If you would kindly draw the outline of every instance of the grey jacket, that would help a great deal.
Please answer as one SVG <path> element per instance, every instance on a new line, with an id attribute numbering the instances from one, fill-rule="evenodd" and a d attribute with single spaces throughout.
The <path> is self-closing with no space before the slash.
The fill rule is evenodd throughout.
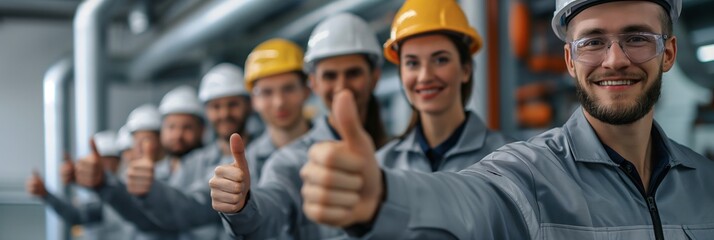
<path id="1" fill-rule="evenodd" d="M 182 158 L 180 167 L 175 173 L 170 173 L 170 161 L 166 159 L 159 161 L 155 167 L 155 177 L 158 181 L 154 181 L 148 194 L 139 198 L 128 193 L 125 185 L 114 177 L 108 177 L 104 186 L 99 189 L 100 196 L 124 218 L 134 224 L 140 231 L 142 237 L 148 239 L 223 239 L 227 237 L 221 226 L 220 218 L 216 212 L 212 209 L 208 181 L 214 169 L 222 160 L 222 155 L 214 153 L 217 148 L 214 143 L 203 149 L 195 150 Z"/>
<path id="2" fill-rule="evenodd" d="M 553 129 L 527 141 L 508 144 L 472 166 L 457 173 L 445 173 L 427 174 L 415 172 L 385 170 L 386 196 L 373 228 L 365 237 L 379 239 L 613 239 L 654 239 L 659 220 L 665 239 L 714 239 L 714 162 L 668 139 L 656 122 L 653 127 L 662 137 L 669 163 L 653 198 L 645 197 L 627 175 L 608 155 L 579 108 L 562 128 Z"/>
<path id="3" fill-rule="evenodd" d="M 67 225 L 83 225 L 84 229 L 84 237 L 87 239 L 127 240 L 134 239 L 135 230 L 132 225 L 125 221 L 112 209 L 104 204 L 95 197 L 83 201 L 76 204 L 72 204 L 67 200 L 59 198 L 51 193 L 47 193 L 49 194 L 42 200 L 47 204 L 60 216 Z"/>
<path id="4" fill-rule="evenodd" d="M 294 142 L 282 148 L 273 154 L 264 166 L 263 173 L 257 188 L 251 188 L 246 204 L 240 212 L 233 214 L 227 214 L 221 213 L 226 229 L 231 235 L 248 239 L 286 239 L 286 233 L 296 239 L 324 239 L 339 236 L 345 237 L 342 230 L 318 225 L 308 220 L 302 211 L 302 199 L 300 193 L 302 182 L 298 173 L 307 160 L 307 154 L 309 147 L 318 142 L 336 140 L 336 136 L 332 132 L 325 118 L 315 122 L 315 126 L 306 134 Z"/>
<path id="5" fill-rule="evenodd" d="M 247 146 L 246 152 L 246 158 L 248 162 L 249 169 L 251 177 L 251 186 L 257 186 L 257 185 L 262 174 L 262 170 L 265 164 L 273 152 L 274 153 L 277 149 L 273 143 L 267 130 L 265 130 L 259 137 L 255 139 Z"/>
<path id="6" fill-rule="evenodd" d="M 484 124 L 478 116 L 471 112 L 467 112 L 468 116 L 465 126 L 456 144 L 447 152 L 436 171 L 443 171 L 456 172 L 466 168 L 505 144 L 516 141 L 499 133 L 488 130 Z M 377 159 L 381 166 L 385 168 L 417 171 L 424 172 L 432 172 L 429 160 L 417 141 L 416 127 L 401 139 L 392 140 L 377 152 Z"/>

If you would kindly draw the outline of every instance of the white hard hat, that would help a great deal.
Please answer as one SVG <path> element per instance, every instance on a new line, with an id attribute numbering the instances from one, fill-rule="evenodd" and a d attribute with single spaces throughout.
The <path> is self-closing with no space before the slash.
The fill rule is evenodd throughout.
<path id="1" fill-rule="evenodd" d="M 217 98 L 232 96 L 249 96 L 249 94 L 245 87 L 243 70 L 239 67 L 229 63 L 221 63 L 210 69 L 204 76 L 201 83 L 199 91 L 199 99 L 204 103 Z"/>
<path id="2" fill-rule="evenodd" d="M 315 64 L 318 60 L 336 56 L 354 54 L 366 54 L 375 66 L 381 66 L 383 60 L 382 53 L 382 49 L 375 34 L 364 20 L 350 13 L 341 13 L 323 20 L 313 31 L 309 39 L 306 53 L 304 59 L 304 70 L 309 73 L 314 70 Z"/>
<path id="3" fill-rule="evenodd" d="M 556 8 L 551 24 L 554 32 L 561 40 L 565 41 L 566 37 L 566 27 L 570 20 L 583 10 L 592 6 L 603 3 L 612 2 L 612 0 L 556 0 Z M 679 16 L 681 11 L 682 0 L 648 0 L 658 4 L 666 10 L 670 17 L 673 23 L 675 23 Z"/>
<path id="4" fill-rule="evenodd" d="M 202 114 L 203 110 L 202 105 L 199 101 L 194 88 L 189 86 L 184 85 L 176 88 L 167 93 L 163 98 L 159 107 L 159 112 L 164 116 L 171 114 L 191 114 L 200 117 L 204 116 Z"/>
<path id="5" fill-rule="evenodd" d="M 133 133 L 137 131 L 160 131 L 161 125 L 161 116 L 157 109 L 154 105 L 150 104 L 145 104 L 135 109 L 130 113 L 127 121 L 126 126 L 129 132 Z"/>
<path id="6" fill-rule="evenodd" d="M 117 145 L 116 138 L 116 134 L 111 131 L 102 131 L 104 132 L 99 132 L 94 135 L 94 140 L 98 153 L 103 157 L 119 157 L 119 149 Z"/>
<path id="7" fill-rule="evenodd" d="M 117 137 L 116 144 L 119 151 L 123 151 L 129 149 L 133 146 L 133 139 L 130 132 L 126 126 L 126 125 L 120 128 L 117 134 Z"/>

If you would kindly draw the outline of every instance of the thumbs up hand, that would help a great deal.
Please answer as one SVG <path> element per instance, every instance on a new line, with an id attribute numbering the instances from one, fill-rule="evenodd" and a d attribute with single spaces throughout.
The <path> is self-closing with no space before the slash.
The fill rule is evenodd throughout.
<path id="1" fill-rule="evenodd" d="M 153 141 L 145 140 L 141 143 L 140 150 L 141 158 L 129 161 L 127 171 L 127 192 L 136 196 L 142 196 L 148 193 L 154 180 L 154 170 L 155 162 L 158 161 L 157 156 L 158 147 L 156 145 Z"/>
<path id="2" fill-rule="evenodd" d="M 214 176 L 210 179 L 209 184 L 211 191 L 212 206 L 217 211 L 225 213 L 236 213 L 244 208 L 246 201 L 246 197 L 250 189 L 250 174 L 245 154 L 245 149 L 243 141 L 239 134 L 234 133 L 230 138 L 230 148 L 235 162 L 230 164 L 218 166 L 215 170 Z"/>
<path id="3" fill-rule="evenodd" d="M 62 181 L 64 185 L 67 185 L 73 182 L 74 182 L 75 176 L 75 168 L 71 158 L 69 154 L 65 153 L 64 158 L 63 164 L 62 164 L 60 173 Z"/>
<path id="4" fill-rule="evenodd" d="M 324 142 L 313 145 L 308 152 L 308 162 L 302 169 L 300 174 L 304 184 L 301 191 L 304 202 L 303 209 L 308 218 L 318 223 L 339 227 L 344 227 L 359 223 L 370 222 L 374 217 L 383 197 L 383 181 L 381 172 L 375 158 L 375 147 L 369 136 L 365 131 L 358 115 L 354 98 L 350 91 L 341 91 L 335 97 L 332 108 L 335 120 L 336 128 L 343 141 L 333 142 Z"/>
<path id="5" fill-rule="evenodd" d="M 48 193 L 45 187 L 44 183 L 36 169 L 33 169 L 31 177 L 28 180 L 26 184 L 26 189 L 28 193 L 34 196 L 39 197 L 44 197 L 48 195 Z"/>
<path id="6" fill-rule="evenodd" d="M 103 183 L 104 179 L 104 170 L 100 155 L 96 147 L 94 140 L 90 140 L 91 153 L 86 157 L 78 161 L 76 165 L 75 174 L 75 178 L 78 184 L 82 186 L 90 188 L 94 188 L 98 187 Z"/>

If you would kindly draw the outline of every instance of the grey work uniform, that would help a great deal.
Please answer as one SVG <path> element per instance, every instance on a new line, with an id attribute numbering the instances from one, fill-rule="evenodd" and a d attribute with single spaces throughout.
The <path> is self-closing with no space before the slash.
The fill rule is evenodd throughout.
<path id="1" fill-rule="evenodd" d="M 263 174 L 257 188 L 251 188 L 245 206 L 240 212 L 233 214 L 220 213 L 224 220 L 224 225 L 231 235 L 251 239 L 286 239 L 285 232 L 295 239 L 323 239 L 340 236 L 345 236 L 342 230 L 316 224 L 307 219 L 302 210 L 302 199 L 300 193 L 302 182 L 298 172 L 306 162 L 308 149 L 315 143 L 326 141 L 338 140 L 339 136 L 328 124 L 326 117 L 316 122 L 315 126 L 301 138 L 275 152 L 267 162 L 263 170 Z"/>
<path id="2" fill-rule="evenodd" d="M 655 239 L 655 232 L 663 233 L 664 239 L 714 239 L 714 162 L 668 139 L 656 122 L 652 127 L 653 173 L 648 192 L 644 191 L 633 165 L 602 144 L 586 119 L 582 109 L 578 109 L 563 127 L 550 130 L 525 142 L 518 142 L 506 145 L 472 166 L 457 173 L 445 173 L 427 174 L 415 172 L 384 170 L 386 185 L 386 198 L 371 230 L 364 237 L 379 239 L 580 239 Z"/>
<path id="3" fill-rule="evenodd" d="M 246 159 L 248 163 L 251 179 L 251 183 L 252 187 L 257 185 L 262 174 L 263 167 L 269 158 L 278 148 L 273 144 L 267 129 L 257 138 L 252 141 L 252 143 L 247 146 L 246 152 Z"/>
<path id="4" fill-rule="evenodd" d="M 170 171 L 170 162 L 167 158 L 156 163 L 155 170 L 155 179 L 149 192 L 145 196 L 137 197 L 128 193 L 124 184 L 120 182 L 114 177 L 108 177 L 105 186 L 99 189 L 99 195 L 127 220 L 133 223 L 140 231 L 141 236 L 147 239 L 222 239 L 227 237 L 221 225 L 220 218 L 212 208 L 208 181 L 214 169 L 221 161 L 218 155 L 215 160 L 208 158 L 213 151 L 213 145 L 209 145 L 204 149 L 195 150 L 182 158 L 180 167 L 174 172 Z"/>
<path id="5" fill-rule="evenodd" d="M 134 229 L 132 225 L 125 221 L 112 209 L 104 204 L 95 197 L 88 200 L 83 201 L 76 205 L 72 204 L 66 200 L 59 198 L 51 193 L 47 193 L 49 194 L 42 200 L 51 207 L 63 220 L 68 225 L 82 225 L 84 230 L 84 239 L 130 240 L 128 239 L 134 239 Z"/>
<path id="6" fill-rule="evenodd" d="M 417 125 L 402 138 L 391 141 L 377 152 L 377 159 L 381 166 L 385 168 L 428 172 L 445 171 L 454 172 L 465 169 L 503 145 L 515 141 L 499 133 L 488 130 L 484 124 L 477 115 L 467 111 L 465 121 L 443 142 L 433 148 L 430 147 L 422 131 L 421 125 Z"/>

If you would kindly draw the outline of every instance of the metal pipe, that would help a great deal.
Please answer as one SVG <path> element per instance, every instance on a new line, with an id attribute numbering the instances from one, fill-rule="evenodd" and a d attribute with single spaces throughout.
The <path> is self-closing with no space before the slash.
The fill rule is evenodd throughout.
<path id="1" fill-rule="evenodd" d="M 90 153 L 88 139 L 98 130 L 99 114 L 99 106 L 98 101 L 100 80 L 103 76 L 103 64 L 106 60 L 105 47 L 105 34 L 104 30 L 111 17 L 111 10 L 118 1 L 114 0 L 85 0 L 79 6 L 74 18 L 74 46 L 75 84 L 74 88 L 75 114 L 75 156 L 83 156 Z M 87 193 L 80 192 L 79 198 L 88 197 Z M 49 232 L 53 226 L 48 224 L 47 228 Z M 56 167 L 53 171 L 57 171 Z"/>
<path id="2" fill-rule="evenodd" d="M 392 11 L 397 8 L 402 4 L 402 1 L 367 0 L 360 1 L 343 0 L 341 1 L 333 1 L 309 13 L 305 14 L 299 18 L 294 19 L 287 23 L 283 23 L 284 26 L 275 31 L 268 38 L 280 37 L 278 38 L 296 39 L 307 38 L 317 24 L 331 15 L 341 12 L 360 12 L 368 10 L 374 12 L 374 11 L 383 12 Z M 390 21 L 387 27 L 392 24 Z"/>
<path id="3" fill-rule="evenodd" d="M 76 113 L 75 130 L 76 156 L 82 156 L 89 153 L 88 139 L 98 130 L 99 110 L 98 100 L 100 79 L 103 77 L 103 64 L 106 60 L 105 45 L 105 34 L 104 30 L 111 16 L 111 11 L 117 0 L 86 0 L 80 4 L 75 16 L 74 23 L 75 88 L 75 115 Z"/>
<path id="4" fill-rule="evenodd" d="M 65 100 L 65 96 L 67 89 L 67 83 L 71 76 L 73 64 L 71 58 L 66 58 L 59 61 L 50 67 L 44 75 L 43 86 L 44 135 L 45 153 L 45 164 L 44 168 L 45 176 L 45 183 L 48 191 L 58 193 L 62 188 L 60 178 L 57 169 L 60 168 L 67 145 L 64 141 L 65 131 L 65 125 L 67 108 Z M 50 207 L 46 207 L 45 211 L 46 221 L 46 239 L 60 239 L 64 232 L 61 230 L 64 229 L 61 221 Z"/>
<path id="5" fill-rule="evenodd" d="M 487 82 L 489 69 L 487 59 L 489 47 L 484 47 L 490 45 L 489 40 L 487 28 L 487 23 L 486 0 L 462 0 L 461 3 L 463 9 L 471 25 L 474 26 L 478 33 L 482 36 L 483 46 L 479 53 L 473 56 L 475 65 L 473 69 L 473 92 L 468 107 L 473 110 L 483 119 L 489 119 L 487 108 L 488 96 L 488 87 Z"/>
<path id="6" fill-rule="evenodd" d="M 509 31 L 508 27 L 511 20 L 509 14 L 511 1 L 498 1 L 497 9 L 498 13 L 497 18 L 499 22 L 497 32 L 497 39 L 500 43 L 496 52 L 499 56 L 499 68 L 491 69 L 495 71 L 500 71 L 499 77 L 493 80 L 498 81 L 499 93 L 498 105 L 500 109 L 499 114 L 500 131 L 510 136 L 514 136 L 520 138 L 520 134 L 518 130 L 516 100 L 513 96 L 515 94 L 519 84 L 518 79 L 519 72 L 513 69 L 518 69 L 517 60 L 508 42 L 509 36 Z M 493 45 L 493 42 L 488 43 Z"/>
<path id="7" fill-rule="evenodd" d="M 499 27 L 504 25 L 499 23 L 499 0 L 486 0 L 487 19 L 486 40 L 487 45 L 485 47 L 488 54 L 487 57 L 488 70 L 487 74 L 488 78 L 487 82 L 488 94 L 488 111 L 487 125 L 492 129 L 501 129 L 501 113 L 500 109 L 501 93 L 500 81 L 501 76 L 500 43 L 499 38 L 500 34 Z"/>
<path id="8" fill-rule="evenodd" d="M 186 52 L 221 36 L 228 32 L 241 32 L 265 19 L 278 11 L 295 3 L 298 0 L 246 0 L 242 1 L 224 0 L 208 4 L 190 16 L 186 18 L 157 39 L 132 62 L 129 69 L 129 73 L 132 80 L 137 81 L 147 80 L 158 70 L 171 64 Z"/>
<path id="9" fill-rule="evenodd" d="M 79 1 L 35 0 L 30 1 L 26 0 L 4 0 L 0 2 L 0 14 L 4 17 L 18 17 L 37 18 L 58 19 L 67 20 L 71 19 L 74 15 L 78 5 L 79 5 Z"/>

